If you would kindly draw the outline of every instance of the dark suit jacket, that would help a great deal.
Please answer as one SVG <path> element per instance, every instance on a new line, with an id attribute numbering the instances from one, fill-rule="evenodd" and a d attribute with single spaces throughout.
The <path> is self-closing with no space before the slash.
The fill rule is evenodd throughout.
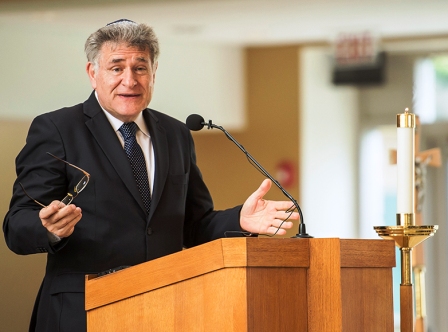
<path id="1" fill-rule="evenodd" d="M 35 118 L 31 125 L 25 146 L 16 159 L 17 178 L 9 211 L 5 218 L 3 227 L 7 244 L 11 250 L 19 254 L 48 253 L 46 272 L 35 306 L 30 329 L 38 331 L 82 331 L 85 327 L 84 298 L 84 275 L 124 265 L 134 265 L 179 251 L 185 246 L 190 247 L 224 236 L 225 230 L 241 230 L 239 224 L 239 207 L 223 211 L 214 211 L 212 199 L 197 166 L 193 141 L 189 131 L 184 124 L 168 116 L 151 109 L 144 110 L 143 115 L 149 129 L 155 152 L 155 175 L 151 209 L 148 217 L 146 213 L 133 176 L 130 164 L 115 133 L 93 94 L 82 104 L 41 115 Z M 32 197 L 46 205 L 57 199 L 62 199 L 83 178 L 81 172 L 47 155 L 47 151 L 91 173 L 90 182 L 73 202 L 82 209 L 83 216 L 72 235 L 54 246 L 50 245 L 46 231 L 38 216 L 40 207 L 26 196 L 18 183 L 20 182 Z"/>

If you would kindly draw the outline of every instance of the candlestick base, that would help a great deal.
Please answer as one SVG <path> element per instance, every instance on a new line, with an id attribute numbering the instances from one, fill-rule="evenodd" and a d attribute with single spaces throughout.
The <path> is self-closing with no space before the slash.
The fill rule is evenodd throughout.
<path id="1" fill-rule="evenodd" d="M 413 248 L 428 238 L 434 235 L 439 226 L 435 225 L 421 225 L 423 226 L 408 225 L 413 221 L 413 217 L 405 216 L 408 222 L 404 223 L 406 225 L 392 226 L 377 226 L 373 228 L 381 238 L 395 241 L 396 246 L 400 248 L 401 254 L 401 273 L 400 300 L 401 332 L 412 332 L 414 323 L 413 316 L 412 281 L 412 271 L 411 252 Z"/>
<path id="2" fill-rule="evenodd" d="M 438 229 L 438 225 L 423 225 L 419 226 L 375 226 L 374 228 L 377 233 L 381 238 L 385 239 L 394 240 L 398 248 L 412 248 L 416 246 L 428 238 L 434 235 L 437 229 Z"/>

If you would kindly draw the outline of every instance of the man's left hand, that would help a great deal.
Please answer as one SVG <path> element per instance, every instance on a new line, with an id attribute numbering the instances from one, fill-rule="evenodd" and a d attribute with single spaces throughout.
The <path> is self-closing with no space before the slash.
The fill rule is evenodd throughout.
<path id="1" fill-rule="evenodd" d="M 299 220 L 299 212 L 287 212 L 294 204 L 290 201 L 271 201 L 263 199 L 264 195 L 269 191 L 272 184 L 271 180 L 265 179 L 257 190 L 247 199 L 242 208 L 240 215 L 240 224 L 241 228 L 248 232 L 260 234 L 271 234 L 286 235 L 286 229 L 292 228 L 293 224 L 292 220 Z M 288 218 L 288 221 L 283 221 Z"/>

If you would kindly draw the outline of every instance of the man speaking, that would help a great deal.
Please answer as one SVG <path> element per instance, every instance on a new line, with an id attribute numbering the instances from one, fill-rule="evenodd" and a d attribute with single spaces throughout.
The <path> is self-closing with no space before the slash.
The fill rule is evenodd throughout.
<path id="1" fill-rule="evenodd" d="M 254 234 L 284 234 L 292 225 L 292 221 L 282 222 L 289 214 L 284 211 L 292 207 L 289 201 L 274 202 L 262 199 L 272 185 L 268 179 L 242 205 L 222 211 L 215 211 L 212 199 L 197 166 L 193 140 L 187 127 L 182 123 L 162 113 L 148 108 L 154 89 L 159 51 L 157 38 L 150 27 L 127 20 L 120 20 L 111 23 L 91 34 L 84 45 L 88 62 L 86 70 L 94 91 L 85 102 L 38 116 L 32 122 L 25 145 L 16 159 L 17 178 L 14 185 L 10 208 L 4 220 L 3 229 L 8 247 L 17 254 L 47 253 L 46 273 L 36 300 L 29 331 L 86 331 L 86 314 L 84 310 L 84 275 L 98 273 L 113 268 L 138 264 L 225 236 L 226 231 L 243 231 Z M 290 220 L 300 219 L 298 213 L 292 213 Z"/>

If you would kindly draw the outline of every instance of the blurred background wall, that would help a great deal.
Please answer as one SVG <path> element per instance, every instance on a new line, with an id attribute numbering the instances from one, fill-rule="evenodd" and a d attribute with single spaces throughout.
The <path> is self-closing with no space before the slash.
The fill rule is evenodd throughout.
<path id="1" fill-rule="evenodd" d="M 448 50 L 448 29 L 443 23 L 448 4 L 435 0 L 427 2 L 408 0 L 398 2 L 380 1 L 326 1 L 259 0 L 221 1 L 217 0 L 125 1 L 112 0 L 92 1 L 0 1 L 0 144 L 1 158 L 0 215 L 6 214 L 15 176 L 14 159 L 24 143 L 30 121 L 38 114 L 85 101 L 91 90 L 85 71 L 84 43 L 89 34 L 107 23 L 124 17 L 153 26 L 160 39 L 161 51 L 154 98 L 150 106 L 184 121 L 189 114 L 196 113 L 226 128 L 298 201 L 302 208 L 308 232 L 315 237 L 377 238 L 372 226 L 393 224 L 395 217 L 394 194 L 395 167 L 389 164 L 387 157 L 389 150 L 394 148 L 395 115 L 416 103 L 416 72 L 422 62 L 443 56 Z M 437 235 L 425 243 L 428 273 L 428 324 L 432 331 L 444 331 L 448 322 L 443 310 L 448 304 L 446 249 L 446 117 L 441 112 L 423 124 L 422 148 L 442 147 L 443 167 L 428 171 L 424 223 L 441 225 Z M 258 187 L 263 178 L 249 163 L 243 154 L 219 131 L 205 129 L 194 134 L 199 164 L 219 210 L 241 203 Z M 0 331 L 23 331 L 27 329 L 33 302 L 44 271 L 45 255 L 17 256 L 8 250 L 4 242 L 0 240 L 0 259 L 3 267 L 0 277 Z M 356 33 L 370 31 L 386 56 L 385 79 L 375 84 L 333 84 L 332 79 L 337 32 Z M 281 192 L 273 187 L 267 198 L 283 199 Z M 298 232 L 296 226 L 287 236 Z"/>

